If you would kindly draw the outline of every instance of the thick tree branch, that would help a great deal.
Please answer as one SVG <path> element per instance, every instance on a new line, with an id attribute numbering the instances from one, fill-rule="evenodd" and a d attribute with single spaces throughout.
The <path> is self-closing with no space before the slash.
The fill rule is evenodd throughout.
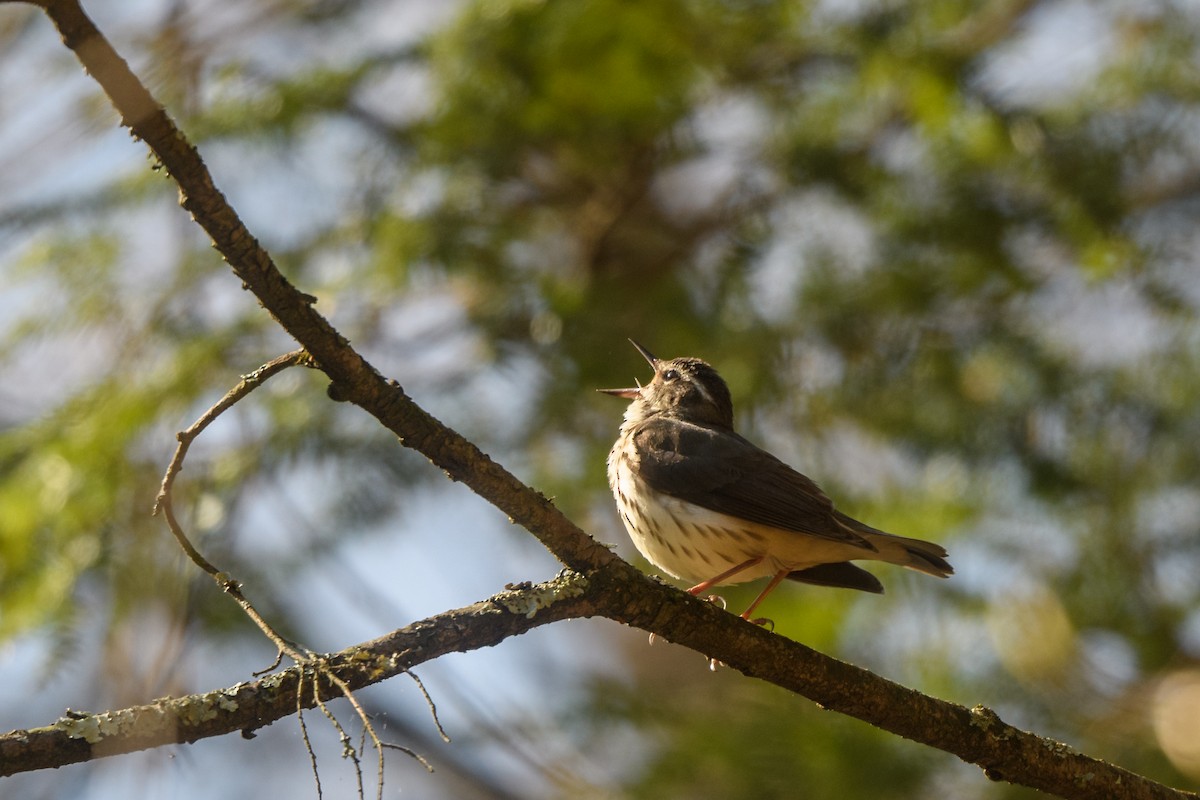
<path id="1" fill-rule="evenodd" d="M 659 634 L 751 675 L 789 689 L 824 706 L 981 765 L 989 776 L 1072 798 L 1197 798 L 1007 725 L 985 708 L 969 709 L 920 694 L 747 623 L 708 604 L 646 578 L 586 535 L 541 496 L 412 402 L 394 382 L 387 381 L 348 344 L 312 306 L 314 299 L 293 288 L 216 188 L 199 155 L 86 16 L 76 0 L 42 0 L 43 5 L 71 49 L 108 94 L 128 127 L 147 143 L 181 189 L 182 204 L 209 234 L 242 283 L 313 358 L 331 380 L 331 395 L 356 403 L 454 479 L 460 480 L 538 538 L 562 562 L 580 575 L 497 599 L 413 625 L 390 636 L 332 658 L 331 665 L 352 687 L 383 678 L 447 652 L 493 644 L 537 625 L 569 617 L 600 615 Z M 0 773 L 16 770 L 15 755 L 70 748 L 81 758 L 200 738 L 203 723 L 223 720 L 224 731 L 258 727 L 295 710 L 297 669 L 235 688 L 234 694 L 201 695 L 162 712 L 155 706 L 128 710 L 138 719 L 165 719 L 165 733 L 146 734 L 137 724 L 107 723 L 95 716 L 0 739 Z M 71 740 L 69 730 L 101 733 L 93 748 L 85 738 Z M 59 755 L 45 755 L 44 766 L 71 761 Z"/>
<path id="2" fill-rule="evenodd" d="M 186 743 L 239 731 L 247 733 L 295 713 L 298 707 L 311 708 L 317 704 L 312 687 L 314 666 L 307 664 L 221 690 L 177 698 L 162 699 L 149 704 L 100 714 L 68 714 L 51 725 L 31 730 L 19 730 L 0 736 L 0 776 L 54 767 L 176 743 Z M 567 573 L 551 582 L 501 593 L 487 600 L 415 623 L 377 639 L 344 650 L 321 659 L 331 675 L 354 690 L 393 677 L 450 652 L 463 652 L 492 645 L 542 625 L 562 619 L 595 613 L 594 601 L 583 594 L 586 579 L 575 573 Z M 322 701 L 343 695 L 343 689 L 326 678 L 318 679 Z"/>

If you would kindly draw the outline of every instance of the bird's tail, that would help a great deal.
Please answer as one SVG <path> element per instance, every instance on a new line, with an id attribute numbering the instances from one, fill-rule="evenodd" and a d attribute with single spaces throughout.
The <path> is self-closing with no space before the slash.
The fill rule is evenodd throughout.
<path id="1" fill-rule="evenodd" d="M 954 569 L 946 559 L 947 553 L 945 549 L 937 544 L 922 540 L 888 535 L 890 539 L 902 549 L 906 556 L 904 560 L 895 562 L 911 569 L 931 575 L 944 578 L 954 573 Z M 877 547 L 882 543 L 876 541 Z"/>
<path id="2" fill-rule="evenodd" d="M 870 558 L 903 566 L 927 574 L 944 578 L 954 573 L 954 568 L 946 561 L 947 551 L 939 545 L 923 540 L 899 536 L 881 531 L 844 515 L 838 514 L 839 521 L 851 528 L 869 542 L 879 553 Z"/>

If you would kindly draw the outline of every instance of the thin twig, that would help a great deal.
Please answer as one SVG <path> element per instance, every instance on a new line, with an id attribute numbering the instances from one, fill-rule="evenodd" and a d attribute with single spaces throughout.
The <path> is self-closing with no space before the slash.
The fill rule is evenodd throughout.
<path id="1" fill-rule="evenodd" d="M 451 739 L 446 732 L 441 723 L 438 714 L 436 706 L 430 694 L 421 680 L 414 671 L 406 671 L 406 675 L 414 681 L 423 695 L 431 714 L 437 730 L 442 739 L 446 743 L 451 743 Z"/>
<path id="2" fill-rule="evenodd" d="M 424 757 L 415 751 L 407 747 L 394 743 L 384 742 L 382 746 L 388 749 L 400 751 L 414 759 L 426 769 L 428 773 L 434 773 L 435 769 Z"/>
<path id="3" fill-rule="evenodd" d="M 310 356 L 302 349 L 297 349 L 268 361 L 257 369 L 246 375 L 216 403 L 207 410 L 190 426 L 176 435 L 179 444 L 163 478 L 153 511 L 156 516 L 169 503 L 171 490 L 192 442 L 213 422 L 223 413 L 270 378 L 282 371 L 293 366 L 314 366 Z M 180 543 L 197 564 L 211 575 L 216 573 L 216 569 L 199 555 L 184 535 Z"/>
<path id="4" fill-rule="evenodd" d="M 316 787 L 318 800 L 322 800 L 323 792 L 316 755 L 309 736 L 303 713 L 303 683 L 307 670 L 304 665 L 299 665 L 296 695 L 296 714 L 302 734 L 302 739 L 309 757 Z M 316 681 L 314 676 L 314 686 Z"/>
<path id="5" fill-rule="evenodd" d="M 290 367 L 302 365 L 313 365 L 310 357 L 302 348 L 277 357 L 245 376 L 216 403 L 204 412 L 191 426 L 177 434 L 178 445 L 164 475 L 153 511 L 154 514 L 162 513 L 173 536 L 191 560 L 214 579 L 224 592 L 231 596 L 261 631 L 268 637 L 281 653 L 300 663 L 312 659 L 313 653 L 288 641 L 274 629 L 243 594 L 240 582 L 208 561 L 191 542 L 174 514 L 172 494 L 176 478 L 182 470 L 185 458 L 193 441 L 215 420 L 271 377 Z"/>
<path id="6" fill-rule="evenodd" d="M 269 666 L 261 670 L 256 670 L 251 673 L 252 676 L 257 677 L 273 672 L 281 664 L 284 654 L 282 650 L 278 651 L 275 659 Z"/>
<path id="7" fill-rule="evenodd" d="M 364 800 L 365 794 L 361 764 L 358 753 L 350 737 L 337 718 L 328 707 L 321 696 L 318 676 L 314 676 L 313 687 L 313 698 L 315 704 L 327 719 L 338 734 L 342 749 L 342 758 L 349 758 L 353 763 L 359 800 Z M 382 800 L 382 782 L 378 787 L 378 795 L 377 800 Z M 381 753 L 382 748 L 378 748 Z"/>
<path id="8" fill-rule="evenodd" d="M 379 737 L 366 711 L 358 701 L 351 687 L 341 678 L 326 668 L 322 674 L 338 689 L 353 708 L 363 725 L 364 732 L 370 739 L 377 753 L 379 782 L 378 787 L 378 799 L 382 800 L 383 784 L 383 752 L 385 745 Z M 335 726 L 343 738 L 343 745 L 348 740 L 343 729 L 336 719 L 328 710 L 318 695 L 317 704 Z M 361 770 L 356 756 L 355 763 L 360 783 L 361 783 Z"/>

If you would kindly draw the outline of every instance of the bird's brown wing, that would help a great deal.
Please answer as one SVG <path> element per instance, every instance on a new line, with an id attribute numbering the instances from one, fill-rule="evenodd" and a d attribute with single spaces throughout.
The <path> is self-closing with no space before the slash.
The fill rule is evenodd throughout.
<path id="1" fill-rule="evenodd" d="M 646 422 L 634 435 L 639 461 L 639 475 L 653 490 L 717 512 L 765 525 L 856 545 L 872 551 L 877 550 L 864 537 L 840 522 L 830 500 L 813 481 L 731 431 L 720 431 L 668 418 L 656 418 Z"/>

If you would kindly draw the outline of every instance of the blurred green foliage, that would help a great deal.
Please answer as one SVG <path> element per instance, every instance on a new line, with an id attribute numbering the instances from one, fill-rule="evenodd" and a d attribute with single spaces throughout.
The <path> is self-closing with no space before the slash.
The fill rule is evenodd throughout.
<path id="1" fill-rule="evenodd" d="M 416 41 L 384 35 L 388 4 L 268 5 L 245 27 L 172 17 L 142 35 L 147 52 L 168 53 L 152 77 L 282 265 L 355 343 L 491 452 L 519 464 L 530 481 L 604 540 L 617 537 L 601 469 L 622 409 L 591 391 L 646 375 L 627 335 L 663 355 L 701 355 L 730 380 L 743 430 L 818 480 L 844 508 L 874 525 L 945 542 L 960 573 L 945 584 L 885 571 L 886 599 L 801 588 L 769 610 L 780 631 L 955 700 L 1013 710 L 1020 723 L 1176 785 L 1200 780 L 1200 766 L 1164 757 L 1165 734 L 1151 725 L 1160 677 L 1200 668 L 1200 268 L 1195 255 L 1200 159 L 1196 133 L 1200 15 L 1184 5 L 1031 2 L 807 3 L 798 0 L 474 1 Z M 6 281 L 38 301 L 8 315 L 0 348 L 10 377 L 0 418 L 0 636 L 73 623 L 81 585 L 101 582 L 116 609 L 155 602 L 181 605 L 178 558 L 149 511 L 168 440 L 235 380 L 288 345 L 191 229 L 161 215 L 174 190 L 139 168 L 57 203 L 7 209 L 2 223 L 23 242 L 1 263 Z M 625 797 L 811 797 L 1026 796 L 762 687 L 686 671 L 662 687 L 628 655 L 634 677 L 620 687 L 598 680 L 579 710 L 584 737 L 624 736 L 647 742 L 638 763 L 610 782 Z M 198 533 L 232 559 L 248 488 L 307 465 L 337 465 L 344 497 L 331 513 L 349 537 L 392 515 L 431 473 L 327 401 L 311 377 L 285 380 L 234 414 L 239 430 L 196 457 L 189 498 L 210 523 Z M 315 538 L 272 565 L 241 563 L 235 569 L 285 573 L 331 545 Z M 517 404 L 477 403 L 481 373 L 518 384 Z M 279 39 L 274 47 L 252 48 L 250 33 Z M 188 608 L 217 632 L 220 614 Z"/>

